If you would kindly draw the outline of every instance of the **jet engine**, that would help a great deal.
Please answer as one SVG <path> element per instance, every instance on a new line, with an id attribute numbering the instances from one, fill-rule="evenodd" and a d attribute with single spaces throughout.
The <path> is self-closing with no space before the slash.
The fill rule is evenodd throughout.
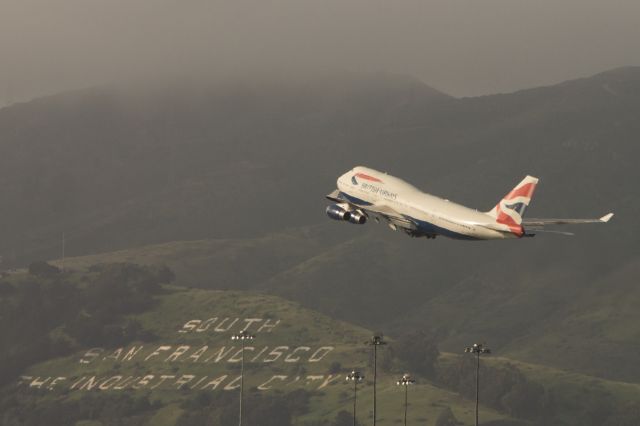
<path id="1" fill-rule="evenodd" d="M 362 224 L 366 223 L 367 218 L 365 214 L 357 210 L 348 210 L 344 208 L 339 205 L 334 204 L 327 207 L 326 212 L 328 216 L 332 219 L 337 220 L 342 220 L 347 221 L 354 224 Z"/>
<path id="2" fill-rule="evenodd" d="M 367 218 L 363 213 L 356 211 L 351 211 L 349 215 L 348 221 L 354 224 L 359 224 L 361 225 L 366 223 Z"/>
<path id="3" fill-rule="evenodd" d="M 331 205 L 326 208 L 326 213 L 329 217 L 330 218 L 336 220 L 349 220 L 350 214 L 350 212 L 337 205 L 333 204 L 335 205 Z"/>

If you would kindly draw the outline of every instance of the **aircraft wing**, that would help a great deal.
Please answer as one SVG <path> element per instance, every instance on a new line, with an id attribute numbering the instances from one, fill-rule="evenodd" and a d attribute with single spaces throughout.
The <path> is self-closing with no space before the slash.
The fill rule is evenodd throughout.
<path id="1" fill-rule="evenodd" d="M 559 225 L 572 224 L 595 223 L 606 223 L 613 217 L 614 213 L 609 213 L 598 219 L 531 219 L 523 219 L 522 224 L 524 226 L 542 227 L 548 225 Z"/>
<path id="2" fill-rule="evenodd" d="M 369 203 L 363 204 L 358 203 L 359 200 L 355 199 L 351 199 L 338 190 L 335 190 L 326 196 L 326 198 L 337 203 L 343 204 L 347 204 L 353 208 L 365 212 L 368 216 L 372 216 L 386 220 L 390 224 L 410 230 L 414 230 L 417 229 L 417 225 L 412 221 L 408 219 L 389 206 L 383 205 L 373 205 Z"/>

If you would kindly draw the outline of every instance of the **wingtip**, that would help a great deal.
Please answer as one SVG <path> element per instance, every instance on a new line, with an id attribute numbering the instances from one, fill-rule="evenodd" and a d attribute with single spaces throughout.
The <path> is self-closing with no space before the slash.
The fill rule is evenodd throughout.
<path id="1" fill-rule="evenodd" d="M 600 221 L 605 223 L 609 221 L 614 215 L 612 212 L 605 215 L 599 219 Z"/>
<path id="2" fill-rule="evenodd" d="M 525 178 L 526 181 L 532 183 L 537 184 L 539 182 L 539 178 L 536 177 L 531 175 L 527 175 Z"/>

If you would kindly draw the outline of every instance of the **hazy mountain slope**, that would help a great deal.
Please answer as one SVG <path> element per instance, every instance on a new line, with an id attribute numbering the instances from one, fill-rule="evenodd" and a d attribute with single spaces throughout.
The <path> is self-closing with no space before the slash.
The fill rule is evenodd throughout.
<path id="1" fill-rule="evenodd" d="M 635 362 L 635 355 L 640 349 L 640 331 L 637 326 L 638 322 L 638 303 L 637 278 L 640 272 L 640 258 L 601 278 L 595 284 L 578 295 L 561 311 L 540 322 L 531 334 L 511 342 L 504 350 L 509 355 L 538 362 L 557 365 L 570 369 L 575 369 L 627 381 L 639 381 L 640 372 Z"/>
<path id="2" fill-rule="evenodd" d="M 307 85 L 289 87 L 284 85 L 212 87 L 197 90 L 188 88 L 140 89 L 135 90 L 102 88 L 59 95 L 0 110 L 0 175 L 3 223 L 12 224 L 3 230 L 2 254 L 18 258 L 23 253 L 51 253 L 64 229 L 69 233 L 69 249 L 77 253 L 142 243 L 208 236 L 237 236 L 308 223 L 316 198 L 303 199 L 303 194 L 325 188 L 326 184 L 314 178 L 322 163 L 334 159 L 333 148 L 347 145 L 365 129 L 385 124 L 398 106 L 448 102 L 448 97 L 406 77 L 345 75 Z M 296 200 L 296 209 L 284 209 L 284 200 Z M 320 176 L 331 176 L 332 171 L 326 170 Z M 263 206 L 258 216 L 256 206 Z"/>
<path id="3" fill-rule="evenodd" d="M 555 86 L 503 95 L 458 99 L 448 98 L 411 79 L 397 76 L 342 76 L 301 85 L 269 85 L 131 91 L 104 88 L 54 96 L 0 110 L 0 214 L 5 224 L 0 251 L 5 258 L 57 253 L 61 234 L 66 230 L 71 254 L 179 239 L 239 236 L 321 221 L 322 195 L 332 188 L 335 176 L 355 164 L 367 164 L 400 174 L 424 188 L 487 210 L 525 172 L 536 174 L 544 180 L 530 214 L 558 214 L 601 213 L 602 205 L 618 209 L 620 215 L 637 211 L 632 199 L 637 144 L 640 71 L 631 67 Z"/>
<path id="4" fill-rule="evenodd" d="M 335 235 L 328 235 L 321 226 L 293 229 L 251 238 L 220 239 L 185 241 L 177 241 L 110 252 L 65 259 L 64 267 L 72 269 L 85 269 L 97 263 L 129 262 L 146 265 L 167 265 L 179 275 L 182 284 L 194 287 L 220 289 L 241 289 L 254 288 L 259 284 L 284 270 L 294 267 L 323 251 L 326 247 L 341 242 Z M 63 266 L 61 260 L 51 262 L 59 267 Z"/>

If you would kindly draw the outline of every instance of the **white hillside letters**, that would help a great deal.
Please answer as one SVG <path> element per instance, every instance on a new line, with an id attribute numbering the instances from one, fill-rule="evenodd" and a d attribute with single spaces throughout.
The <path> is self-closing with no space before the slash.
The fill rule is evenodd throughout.
<path id="1" fill-rule="evenodd" d="M 79 360 L 79 364 L 118 363 L 125 364 L 140 361 L 144 363 L 181 364 L 199 364 L 240 363 L 242 355 L 242 348 L 238 345 L 227 345 L 210 347 L 206 345 L 193 347 L 188 345 L 163 345 L 147 347 L 141 346 L 135 346 L 115 349 L 93 348 L 84 353 Z M 244 346 L 245 363 L 272 363 L 276 362 L 291 363 L 316 363 L 321 361 L 334 350 L 335 346 L 322 346 L 313 348 L 308 346 L 291 347 L 287 346 Z"/>
<path id="2" fill-rule="evenodd" d="M 250 318 L 212 317 L 204 320 L 198 319 L 193 319 L 186 322 L 178 332 L 181 333 L 227 333 L 231 331 L 248 331 L 253 333 L 272 332 L 274 328 L 280 324 L 280 320 L 257 318 Z"/>
<path id="3" fill-rule="evenodd" d="M 254 317 L 213 316 L 205 319 L 191 319 L 177 326 L 174 341 L 147 343 L 135 343 L 117 348 L 96 347 L 87 349 L 76 357 L 78 369 L 86 369 L 87 373 L 64 374 L 45 376 L 22 375 L 17 385 L 31 389 L 55 391 L 100 391 L 155 390 L 234 391 L 239 387 L 240 377 L 238 373 L 239 365 L 244 355 L 245 380 L 253 380 L 252 386 L 262 391 L 280 388 L 306 387 L 312 389 L 321 389 L 337 382 L 337 374 L 318 374 L 297 368 L 291 370 L 296 372 L 305 371 L 304 375 L 288 375 L 286 369 L 296 364 L 320 365 L 326 369 L 328 358 L 336 349 L 332 345 L 291 345 L 287 334 L 277 333 L 282 327 L 281 319 Z M 244 346 L 230 339 L 231 334 L 244 330 L 256 335 L 256 339 Z M 280 374 L 274 374 L 273 367 Z"/>
<path id="4" fill-rule="evenodd" d="M 205 375 L 201 376 L 190 374 L 151 374 L 142 376 L 122 375 L 118 374 L 102 376 L 82 376 L 72 381 L 67 377 L 57 376 L 43 377 L 21 376 L 18 385 L 32 389 L 45 390 L 83 391 L 110 390 L 117 391 L 154 389 L 167 390 L 236 390 L 239 386 L 240 376 L 223 374 L 210 376 Z M 318 390 L 339 382 L 341 375 L 332 374 L 320 375 L 309 374 L 304 376 L 270 375 L 266 378 L 262 378 L 256 382 L 256 389 L 263 391 L 278 388 L 304 387 Z"/>

